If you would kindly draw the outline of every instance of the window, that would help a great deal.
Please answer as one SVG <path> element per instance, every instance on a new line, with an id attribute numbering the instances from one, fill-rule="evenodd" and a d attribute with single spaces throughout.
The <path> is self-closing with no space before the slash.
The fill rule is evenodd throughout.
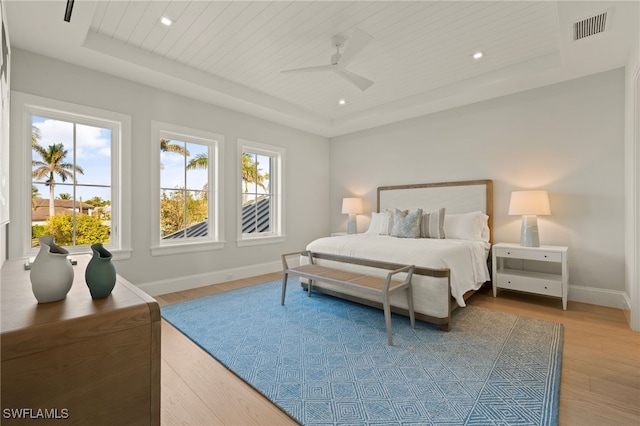
<path id="1" fill-rule="evenodd" d="M 159 255 L 200 250 L 221 248 L 223 244 L 220 228 L 220 186 L 219 179 L 221 175 L 219 162 L 222 146 L 223 136 L 215 134 L 159 122 L 152 122 L 152 148 L 157 160 L 153 162 L 154 181 L 153 210 L 152 214 L 153 232 L 152 255 Z"/>
<path id="2" fill-rule="evenodd" d="M 285 150 L 281 148 L 238 139 L 239 160 L 241 172 L 239 193 L 238 238 L 238 246 L 278 242 L 284 241 L 283 218 L 283 165 Z"/>
<path id="3" fill-rule="evenodd" d="M 15 102 L 24 108 L 24 147 L 28 176 L 23 187 L 26 215 L 22 223 L 24 239 L 22 252 L 25 257 L 34 257 L 39 246 L 38 238 L 44 235 L 52 235 L 58 245 L 65 247 L 71 253 L 90 253 L 90 244 L 101 243 L 118 259 L 128 258 L 130 254 L 130 219 L 128 205 L 130 189 L 122 185 L 123 177 L 128 176 L 128 160 L 121 160 L 124 145 L 129 146 L 130 117 L 128 116 L 20 93 L 16 93 Z"/>

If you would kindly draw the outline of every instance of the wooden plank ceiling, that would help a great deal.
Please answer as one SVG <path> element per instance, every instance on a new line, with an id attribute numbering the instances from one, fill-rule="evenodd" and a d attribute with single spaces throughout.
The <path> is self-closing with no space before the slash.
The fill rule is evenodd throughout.
<path id="1" fill-rule="evenodd" d="M 346 116 L 384 105 L 401 102 L 429 91 L 549 55 L 559 50 L 560 38 L 556 3 L 552 1 L 515 2 L 489 1 L 462 2 L 320 1 L 138 1 L 111 0 L 98 2 L 90 27 L 91 31 L 128 46 L 220 78 L 253 91 L 287 102 L 307 111 L 332 119 Z M 349 38 L 356 27 L 373 35 L 373 40 L 349 66 L 349 70 L 374 81 L 374 85 L 364 92 L 333 73 L 282 74 L 280 70 L 328 64 L 335 49 L 331 44 L 331 37 L 339 35 Z M 471 54 L 481 50 L 486 55 L 480 60 L 473 60 Z M 168 27 L 159 22 L 163 16 L 175 21 Z M 347 105 L 339 106 L 338 99 L 347 99 Z"/>

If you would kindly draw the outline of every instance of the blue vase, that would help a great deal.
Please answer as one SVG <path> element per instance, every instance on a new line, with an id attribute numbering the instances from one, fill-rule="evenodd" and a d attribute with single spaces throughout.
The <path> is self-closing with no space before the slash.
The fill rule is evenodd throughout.
<path id="1" fill-rule="evenodd" d="M 93 299 L 98 299 L 107 297 L 112 291 L 116 282 L 116 273 L 115 268 L 111 261 L 113 256 L 109 251 L 105 249 L 101 243 L 91 245 L 93 253 L 91 260 L 89 262 L 85 271 L 85 280 Z"/>

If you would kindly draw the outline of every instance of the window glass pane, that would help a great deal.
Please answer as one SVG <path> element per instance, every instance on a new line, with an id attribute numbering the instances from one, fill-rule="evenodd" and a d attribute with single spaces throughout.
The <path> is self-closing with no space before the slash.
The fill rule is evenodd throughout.
<path id="1" fill-rule="evenodd" d="M 272 156 L 247 152 L 243 152 L 242 157 L 242 234 L 269 233 L 273 231 L 273 227 L 272 222 L 274 214 L 272 207 L 271 176 L 273 160 Z"/>
<path id="2" fill-rule="evenodd" d="M 161 190 L 160 204 L 161 234 L 161 238 L 184 238 L 185 220 L 185 191 L 181 190 Z"/>
<path id="3" fill-rule="evenodd" d="M 208 216 L 208 209 L 206 193 L 202 191 L 187 191 L 187 202 L 186 209 L 187 207 L 186 223 L 188 228 L 203 223 L 206 225 L 206 220 Z M 188 236 L 198 237 L 207 235 L 207 228 L 205 225 L 203 230 L 189 230 Z"/>
<path id="4" fill-rule="evenodd" d="M 161 156 L 160 187 L 166 189 L 185 188 L 185 159 L 186 147 L 184 142 L 166 139 L 160 139 L 160 146 Z"/>
<path id="5" fill-rule="evenodd" d="M 78 124 L 76 127 L 76 158 L 77 164 L 83 173 L 76 173 L 76 180 L 79 185 L 90 184 L 92 185 L 111 186 L 111 130 L 85 125 Z M 85 199 L 86 195 L 80 194 Z"/>
<path id="6" fill-rule="evenodd" d="M 186 145 L 188 154 L 186 168 L 186 188 L 190 190 L 207 190 L 208 174 L 208 146 L 192 143 L 187 143 Z"/>
<path id="7" fill-rule="evenodd" d="M 257 155 L 256 158 L 257 163 L 256 164 L 257 169 L 256 192 L 259 194 L 266 194 L 270 193 L 270 183 L 269 181 L 271 173 L 271 157 L 263 155 Z"/>
<path id="8" fill-rule="evenodd" d="M 242 209 L 242 233 L 252 233 L 256 232 L 256 215 L 257 213 L 255 199 L 256 201 L 256 196 L 252 194 L 244 194 L 246 197 Z"/>
<path id="9" fill-rule="evenodd" d="M 208 196 L 209 177 L 208 172 L 208 145 L 165 138 L 160 139 L 161 162 L 160 181 L 161 185 L 160 192 L 160 236 L 162 240 L 167 241 L 179 239 L 207 237 L 209 213 Z"/>
<path id="10" fill-rule="evenodd" d="M 271 219 L 272 215 L 271 204 L 271 197 L 263 195 L 248 195 L 248 201 L 243 205 L 242 214 L 242 233 L 254 233 L 271 232 Z"/>
<path id="11" fill-rule="evenodd" d="M 31 235 L 32 247 L 38 247 L 38 238 L 43 235 L 52 235 L 58 245 L 65 246 L 88 245 L 99 243 L 109 244 L 111 237 L 111 143 L 111 130 L 60 120 L 37 116 L 32 116 L 32 190 Z"/>
<path id="12" fill-rule="evenodd" d="M 271 219 L 272 215 L 271 204 L 271 196 L 260 196 L 257 201 L 256 210 L 256 222 L 257 232 L 271 232 Z"/>

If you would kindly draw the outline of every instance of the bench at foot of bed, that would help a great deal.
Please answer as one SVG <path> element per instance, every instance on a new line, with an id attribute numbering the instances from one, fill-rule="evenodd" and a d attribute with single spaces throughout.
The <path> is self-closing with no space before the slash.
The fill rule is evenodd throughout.
<path id="1" fill-rule="evenodd" d="M 367 293 L 379 297 L 383 307 L 389 345 L 393 345 L 392 335 L 390 295 L 399 291 L 405 291 L 407 296 L 408 311 L 412 328 L 415 328 L 415 319 L 411 281 L 414 270 L 414 265 L 400 265 L 388 272 L 385 278 L 381 278 L 363 274 L 344 271 L 318 265 L 314 263 L 316 256 L 331 260 L 345 263 L 362 264 L 366 260 L 356 258 L 334 255 L 307 252 L 300 252 L 282 254 L 283 274 L 281 304 L 284 305 L 288 275 L 295 276 L 309 280 L 307 287 L 308 295 L 311 296 L 314 279 L 352 288 L 359 293 Z M 298 256 L 304 253 L 309 259 L 310 264 L 293 267 L 288 267 L 287 256 Z M 388 269 L 386 264 L 381 262 L 378 267 L 375 262 L 368 261 L 370 266 Z M 399 273 L 406 273 L 404 280 L 398 280 L 392 279 Z"/>

